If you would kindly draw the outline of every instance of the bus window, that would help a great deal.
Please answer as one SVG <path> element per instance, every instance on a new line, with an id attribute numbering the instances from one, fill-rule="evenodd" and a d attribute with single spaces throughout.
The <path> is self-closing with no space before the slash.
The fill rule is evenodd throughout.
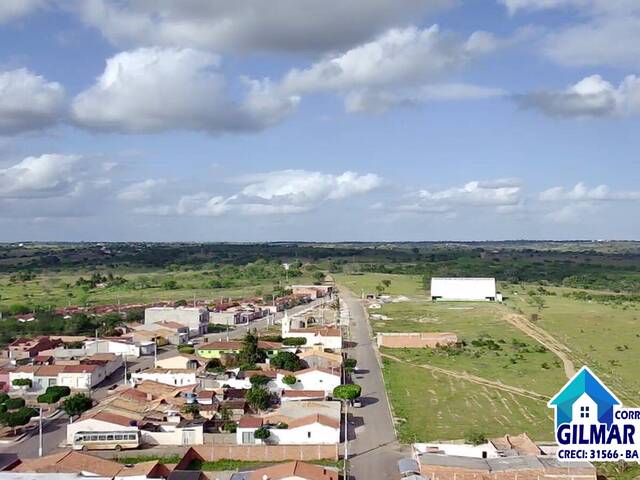
<path id="1" fill-rule="evenodd" d="M 90 441 L 96 441 L 98 440 L 98 436 L 97 435 L 93 435 L 90 437 Z"/>
<path id="2" fill-rule="evenodd" d="M 99 435 L 98 438 L 99 441 L 105 441 L 106 439 L 106 435 Z"/>
<path id="3" fill-rule="evenodd" d="M 109 441 L 113 441 L 114 439 L 114 435 L 107 435 L 107 436 L 106 440 Z"/>
<path id="4" fill-rule="evenodd" d="M 121 440 L 123 439 L 123 435 L 120 435 L 116 434 L 115 436 L 115 440 Z"/>

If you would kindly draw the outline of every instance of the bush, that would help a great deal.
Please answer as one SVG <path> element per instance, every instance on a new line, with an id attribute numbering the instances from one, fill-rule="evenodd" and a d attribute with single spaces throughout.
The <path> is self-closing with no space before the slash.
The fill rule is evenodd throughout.
<path id="1" fill-rule="evenodd" d="M 465 441 L 473 445 L 479 445 L 487 442 L 485 435 L 483 433 L 475 431 L 469 431 L 465 436 Z"/>
<path id="2" fill-rule="evenodd" d="M 0 423 L 8 427 L 13 428 L 20 426 L 26 425 L 32 418 L 38 415 L 38 412 L 32 408 L 23 407 L 18 410 L 11 412 L 7 412 L 0 417 Z"/>
<path id="3" fill-rule="evenodd" d="M 199 405 L 195 404 L 187 404 L 189 405 L 185 405 L 182 409 L 182 413 L 196 415 L 200 413 Z"/>
<path id="4" fill-rule="evenodd" d="M 69 396 L 71 392 L 70 391 L 69 387 L 63 386 L 52 386 L 48 387 L 44 394 L 42 394 L 37 397 L 37 401 L 40 403 L 52 404 L 57 402 L 64 397 Z"/>
<path id="5" fill-rule="evenodd" d="M 25 400 L 21 398 L 10 398 L 4 403 L 8 410 L 16 410 L 21 408 L 25 406 Z"/>
<path id="6" fill-rule="evenodd" d="M 7 412 L 7 406 L 4 404 L 0 404 L 0 415 L 1 415 Z"/>
<path id="7" fill-rule="evenodd" d="M 3 404 L 10 398 L 9 395 L 3 392 L 1 393 L 0 394 L 0 404 Z"/>
<path id="8" fill-rule="evenodd" d="M 255 375 L 250 378 L 250 382 L 252 386 L 264 386 L 268 384 L 272 379 L 270 377 L 263 375 Z"/>
<path id="9" fill-rule="evenodd" d="M 353 371 L 357 364 L 357 360 L 352 358 L 347 358 L 344 363 L 344 366 L 347 371 Z"/>
<path id="10" fill-rule="evenodd" d="M 294 353 L 290 352 L 278 352 L 277 354 L 270 358 L 269 362 L 271 366 L 275 368 L 282 369 L 290 371 L 296 371 L 302 369 L 302 365 L 300 360 Z"/>
<path id="11" fill-rule="evenodd" d="M 286 346 L 301 346 L 306 344 L 307 339 L 304 337 L 292 337 L 288 338 L 285 338 L 282 343 Z"/>
<path id="12" fill-rule="evenodd" d="M 287 385 L 294 385 L 297 381 L 296 377 L 292 375 L 287 375 L 283 377 L 283 383 L 285 383 Z"/>
<path id="13" fill-rule="evenodd" d="M 178 352 L 185 354 L 193 354 L 195 353 L 195 349 L 193 346 L 187 345 L 181 345 L 177 347 Z"/>
<path id="14" fill-rule="evenodd" d="M 235 433 L 237 429 L 237 425 L 235 422 L 229 421 L 223 425 L 223 430 L 229 433 Z"/>
<path id="15" fill-rule="evenodd" d="M 258 439 L 265 440 L 271 436 L 269 429 L 264 427 L 261 427 L 254 431 L 254 437 Z"/>
<path id="16" fill-rule="evenodd" d="M 27 378 L 18 378 L 20 379 L 15 379 L 12 381 L 12 385 L 17 387 L 26 386 L 30 388 L 32 385 L 32 380 Z"/>

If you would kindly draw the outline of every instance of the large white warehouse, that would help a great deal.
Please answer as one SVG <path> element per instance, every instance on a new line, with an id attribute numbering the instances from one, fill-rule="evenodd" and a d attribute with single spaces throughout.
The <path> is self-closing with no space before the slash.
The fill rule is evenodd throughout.
<path id="1" fill-rule="evenodd" d="M 499 296 L 496 292 L 496 283 L 495 278 L 442 278 L 432 277 L 430 291 L 432 300 L 453 301 L 493 301 L 500 300 Z"/>

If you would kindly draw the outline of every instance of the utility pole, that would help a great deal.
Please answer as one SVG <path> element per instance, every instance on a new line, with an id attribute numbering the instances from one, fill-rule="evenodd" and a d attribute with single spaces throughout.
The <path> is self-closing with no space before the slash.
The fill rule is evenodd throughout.
<path id="1" fill-rule="evenodd" d="M 39 407 L 39 441 L 38 456 L 41 457 L 43 456 L 43 438 L 42 431 L 43 423 L 42 419 L 43 413 L 42 407 Z"/>
<path id="2" fill-rule="evenodd" d="M 127 385 L 127 364 L 126 357 L 123 353 L 124 367 L 124 385 Z"/>

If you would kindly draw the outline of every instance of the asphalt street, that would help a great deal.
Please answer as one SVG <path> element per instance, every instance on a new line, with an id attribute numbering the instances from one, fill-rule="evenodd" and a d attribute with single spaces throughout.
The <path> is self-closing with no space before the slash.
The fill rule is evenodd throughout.
<path id="1" fill-rule="evenodd" d="M 350 309 L 350 340 L 356 344 L 347 350 L 350 357 L 357 359 L 358 371 L 364 371 L 360 374 L 356 374 L 353 380 L 362 387 L 363 406 L 359 408 L 350 408 L 351 427 L 355 432 L 355 439 L 349 443 L 350 470 L 351 477 L 356 479 L 379 480 L 400 478 L 396 462 L 410 453 L 397 442 L 391 413 L 385 390 L 381 367 L 377 357 L 377 352 L 372 342 L 371 332 L 364 308 L 359 299 L 342 287 L 339 293 Z"/>

